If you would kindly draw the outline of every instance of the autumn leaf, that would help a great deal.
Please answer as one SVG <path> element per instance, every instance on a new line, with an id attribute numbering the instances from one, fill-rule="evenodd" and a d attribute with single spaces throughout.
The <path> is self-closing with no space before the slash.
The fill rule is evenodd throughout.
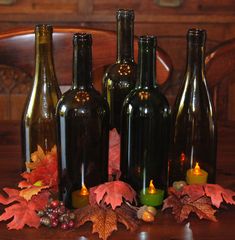
<path id="1" fill-rule="evenodd" d="M 0 216 L 0 221 L 4 221 L 12 219 L 12 221 L 6 225 L 10 229 L 21 229 L 26 225 L 30 226 L 28 227 L 33 227 L 38 228 L 40 224 L 40 219 L 38 216 L 36 211 L 43 209 L 46 205 L 48 201 L 49 196 L 49 192 L 44 191 L 40 195 L 32 197 L 33 198 L 29 201 L 26 200 L 18 194 L 21 193 L 17 190 L 8 188 L 3 189 L 8 196 L 6 198 L 2 195 L 0 195 L 0 203 L 5 204 L 3 205 L 8 205 L 11 203 L 13 204 L 5 208 L 5 212 L 1 215 Z"/>
<path id="2" fill-rule="evenodd" d="M 206 196 L 210 197 L 213 205 L 219 208 L 224 199 L 224 201 L 229 204 L 235 204 L 235 201 L 233 197 L 235 197 L 235 192 L 229 189 L 225 189 L 219 185 L 217 184 L 207 184 L 203 187 L 205 188 L 205 192 Z"/>
<path id="3" fill-rule="evenodd" d="M 106 206 L 102 206 L 102 207 L 96 204 L 97 205 L 89 205 L 83 208 L 76 210 L 75 212 L 77 216 L 77 226 L 75 227 L 79 227 L 89 221 L 93 222 L 93 226 L 92 233 L 98 233 L 99 237 L 104 240 L 108 239 L 108 238 L 112 233 L 112 232 L 117 230 L 117 223 L 119 222 L 125 225 L 127 229 L 129 229 L 132 231 L 136 230 L 138 226 L 139 221 L 136 218 L 136 212 L 125 204 L 122 204 L 121 207 L 117 207 L 114 211 L 112 208 Z"/>
<path id="4" fill-rule="evenodd" d="M 200 198 L 205 195 L 205 193 L 203 185 L 199 184 L 194 184 L 192 185 L 185 185 L 183 189 L 181 194 L 183 195 L 187 195 L 190 196 L 191 201 L 195 201 L 199 199 Z"/>
<path id="5" fill-rule="evenodd" d="M 39 181 L 42 181 L 42 185 L 44 186 L 48 186 L 53 189 L 52 190 L 56 192 L 58 183 L 57 180 L 57 154 L 56 147 L 53 147 L 51 151 L 44 155 L 44 158 L 40 158 L 43 156 L 40 149 L 39 153 L 40 152 L 38 159 L 40 159 L 41 160 L 37 163 L 37 167 L 35 168 L 30 172 L 24 172 L 22 175 L 23 178 L 32 185 Z"/>
<path id="6" fill-rule="evenodd" d="M 182 222 L 188 218 L 191 213 L 195 213 L 200 219 L 205 219 L 213 221 L 217 221 L 214 215 L 216 211 L 212 208 L 210 198 L 204 196 L 199 198 L 196 200 L 192 200 L 188 195 L 184 195 L 184 193 L 180 198 L 177 190 L 175 195 L 171 190 L 171 195 L 166 199 L 164 200 L 164 204 L 162 210 L 164 210 L 168 208 L 172 208 L 172 212 L 175 216 L 175 218 L 178 222 Z"/>
<path id="7" fill-rule="evenodd" d="M 108 205 L 110 204 L 112 208 L 113 209 L 114 209 L 119 206 L 123 203 L 123 199 L 130 202 L 131 204 L 135 199 L 136 194 L 135 192 L 131 187 L 131 186 L 124 182 L 120 181 L 111 181 L 113 182 L 108 182 L 100 185 L 97 187 L 91 188 L 90 191 L 91 195 L 90 202 L 92 205 L 95 202 L 98 204 L 102 201 Z M 95 197 L 95 201 L 94 200 Z"/>
<path id="8" fill-rule="evenodd" d="M 33 152 L 31 155 L 31 162 L 27 163 L 29 162 L 26 162 L 26 167 L 32 170 L 34 169 L 39 165 L 40 165 L 41 160 L 45 158 L 45 155 L 43 150 L 38 144 L 37 146 L 37 151 Z"/>
<path id="9" fill-rule="evenodd" d="M 109 145 L 109 173 L 110 175 L 114 174 L 118 174 L 120 171 L 120 137 L 116 129 L 114 129 L 109 132 L 109 140 L 110 138 Z"/>
<path id="10" fill-rule="evenodd" d="M 31 184 L 25 181 L 21 181 L 18 186 L 18 187 L 23 188 L 24 188 L 24 189 L 20 191 L 19 196 L 23 197 L 24 199 L 29 200 L 35 195 L 36 195 L 44 189 L 50 188 L 49 187 L 48 185 L 44 186 L 43 187 L 42 183 L 40 184 L 38 183 L 42 181 L 39 181 L 33 184 Z"/>

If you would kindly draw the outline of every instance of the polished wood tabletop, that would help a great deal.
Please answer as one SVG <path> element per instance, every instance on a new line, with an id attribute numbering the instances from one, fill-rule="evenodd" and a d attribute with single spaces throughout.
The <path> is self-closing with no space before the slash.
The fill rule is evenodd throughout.
<path id="1" fill-rule="evenodd" d="M 114 232 L 109 239 L 112 240 L 130 240 L 134 239 L 143 240 L 197 240 L 231 240 L 235 239 L 235 206 L 228 206 L 228 208 L 219 210 L 216 214 L 218 222 L 212 222 L 205 220 L 200 220 L 194 215 L 190 215 L 189 221 L 180 224 L 176 222 L 173 216 L 170 212 L 159 212 L 155 222 L 151 224 L 143 223 L 136 232 L 127 231 L 124 226 L 120 224 L 118 231 Z M 79 228 L 67 231 L 58 229 L 54 229 L 43 227 L 37 229 L 26 227 L 22 230 L 7 230 L 6 222 L 0 222 L 0 240 L 13 240 L 17 239 L 22 240 L 43 240 L 54 239 L 58 240 L 63 239 L 76 240 L 99 239 L 97 234 L 91 234 L 92 228 L 90 222 Z M 230 127 L 221 127 L 219 130 L 217 168 L 217 183 L 223 185 L 221 186 L 235 190 L 235 127 L 228 126 Z M 0 145 L 0 188 L 7 187 L 16 187 L 17 183 L 20 179 L 20 168 L 21 164 L 20 159 L 20 146 L 17 144 L 11 144 L 10 143 Z M 0 205 L 0 213 L 2 213 L 3 209 Z"/>

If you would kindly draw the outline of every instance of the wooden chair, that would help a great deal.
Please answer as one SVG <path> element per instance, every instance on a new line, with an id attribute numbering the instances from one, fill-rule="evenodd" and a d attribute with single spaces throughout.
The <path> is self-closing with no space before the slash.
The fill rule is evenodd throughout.
<path id="1" fill-rule="evenodd" d="M 218 121 L 220 125 L 229 125 L 231 124 L 235 126 L 233 123 L 235 120 L 235 38 L 230 40 L 222 43 L 217 46 L 208 53 L 206 59 L 206 67 L 207 79 L 208 83 L 216 110 L 217 116 Z"/>
<path id="2" fill-rule="evenodd" d="M 0 144 L 3 143 L 16 142 L 16 138 L 13 138 L 14 134 L 11 132 L 16 130 L 19 135 L 19 129 L 10 127 L 6 129 L 6 122 L 13 121 L 18 125 L 21 117 L 24 104 L 26 97 L 32 82 L 32 78 L 34 74 L 34 28 L 25 28 L 8 31 L 0 34 L 0 110 Z M 100 91 L 101 89 L 101 81 L 105 68 L 110 64 L 115 62 L 116 58 L 116 32 L 112 31 L 99 30 L 84 28 L 58 27 L 54 27 L 53 40 L 54 58 L 56 74 L 60 85 L 70 85 L 72 80 L 72 34 L 78 32 L 87 32 L 92 34 L 93 38 L 93 61 L 94 83 L 95 88 Z M 172 70 L 172 65 L 169 56 L 159 47 L 157 53 L 157 79 L 159 84 L 163 86 L 170 77 Z M 135 38 L 134 45 L 135 58 L 137 58 L 137 38 Z M 7 121 L 3 124 L 1 124 L 3 119 Z"/>

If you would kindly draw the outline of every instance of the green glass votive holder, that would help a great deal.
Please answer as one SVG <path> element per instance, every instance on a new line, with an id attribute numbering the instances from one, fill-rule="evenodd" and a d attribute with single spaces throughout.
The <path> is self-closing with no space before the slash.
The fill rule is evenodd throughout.
<path id="1" fill-rule="evenodd" d="M 141 191 L 140 194 L 140 201 L 142 205 L 152 206 L 154 207 L 161 206 L 163 202 L 164 196 L 164 190 L 158 189 L 157 188 L 155 193 L 149 193 L 148 188 L 145 188 L 147 189 Z"/>

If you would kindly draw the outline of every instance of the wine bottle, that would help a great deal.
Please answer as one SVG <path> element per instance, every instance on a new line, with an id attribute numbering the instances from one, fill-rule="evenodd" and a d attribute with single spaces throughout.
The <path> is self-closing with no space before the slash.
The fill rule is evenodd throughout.
<path id="1" fill-rule="evenodd" d="M 73 35 L 73 80 L 71 89 L 64 93 L 58 104 L 57 109 L 59 140 L 59 191 L 60 199 L 63 200 L 68 208 L 76 208 L 84 206 L 87 198 L 89 188 L 108 181 L 108 164 L 109 120 L 109 109 L 107 101 L 94 88 L 92 82 L 92 52 L 91 48 L 92 42 L 92 38 L 91 34 L 82 33 Z"/>
<path id="2" fill-rule="evenodd" d="M 138 42 L 139 51 L 138 56 L 138 79 L 135 87 L 128 95 L 124 102 L 122 111 L 121 132 L 121 178 L 132 186 L 139 194 L 141 190 L 147 189 L 152 179 L 155 186 L 155 188 L 165 190 L 167 182 L 167 171 L 170 121 L 170 113 L 168 101 L 161 92 L 156 82 L 156 50 L 157 40 L 155 36 L 140 36 Z"/>
<path id="3" fill-rule="evenodd" d="M 53 146 L 57 145 L 56 129 L 56 117 L 55 112 L 57 103 L 61 95 L 54 68 L 52 42 L 52 35 L 53 29 L 51 25 L 43 25 L 35 25 L 35 50 L 36 54 L 35 65 L 35 74 L 32 89 L 26 102 L 25 108 L 22 117 L 22 151 L 23 163 L 22 170 L 25 170 L 25 162 L 30 162 L 32 153 L 37 150 L 37 146 L 40 146 L 45 153 L 51 150 Z"/>
<path id="4" fill-rule="evenodd" d="M 130 91 L 135 86 L 136 74 L 137 66 L 134 60 L 134 11 L 126 9 L 120 9 L 116 12 L 117 26 L 117 59 L 115 63 L 108 67 L 105 73 L 103 78 L 102 91 L 104 96 L 108 102 L 110 110 L 110 129 L 116 128 L 119 133 L 120 131 L 120 123 L 121 111 L 124 100 L 127 95 Z"/>
<path id="5" fill-rule="evenodd" d="M 173 108 L 172 122 L 171 146 L 169 164 L 169 179 L 171 184 L 175 181 L 185 181 L 187 177 L 186 175 L 188 170 L 194 168 L 197 161 L 200 167 L 208 173 L 208 183 L 215 183 L 216 159 L 216 152 L 217 140 L 216 121 L 214 109 L 208 89 L 205 73 L 205 53 L 206 31 L 197 29 L 189 29 L 187 36 L 187 61 L 186 72 L 180 89 Z"/>

